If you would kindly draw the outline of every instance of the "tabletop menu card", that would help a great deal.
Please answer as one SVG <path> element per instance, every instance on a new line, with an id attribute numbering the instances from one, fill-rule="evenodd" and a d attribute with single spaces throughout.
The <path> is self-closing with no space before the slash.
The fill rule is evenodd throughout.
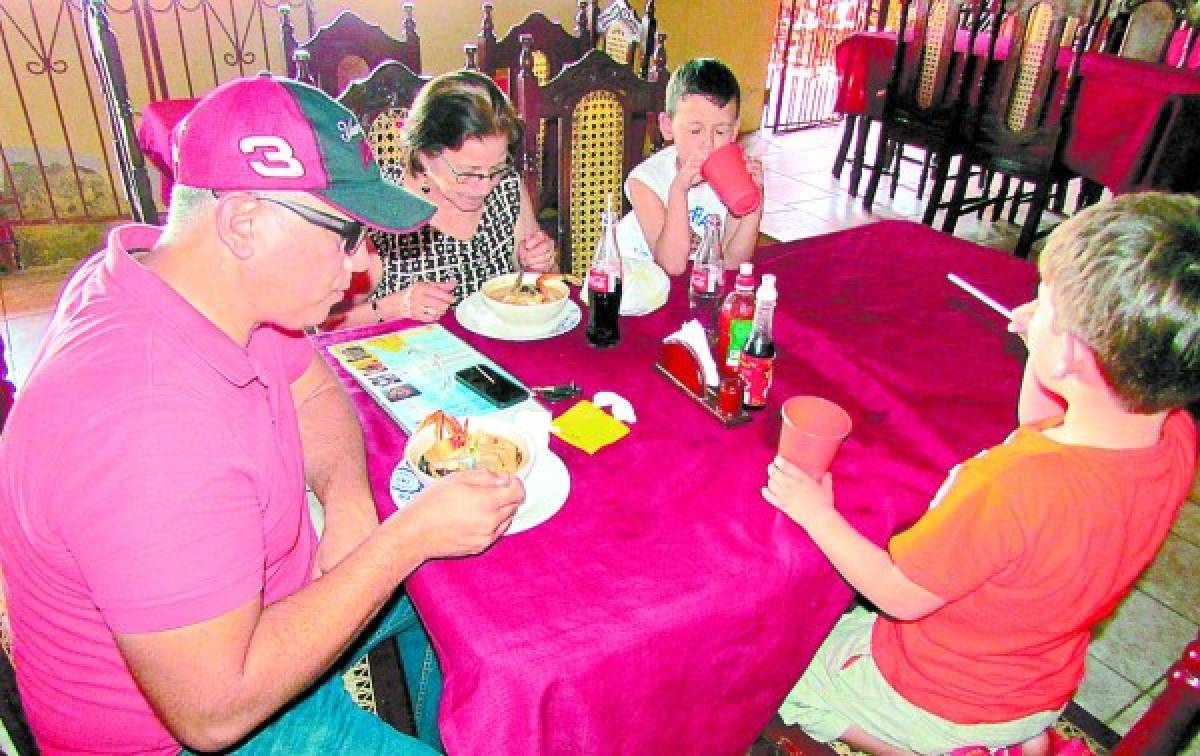
<path id="1" fill-rule="evenodd" d="M 427 415 L 439 409 L 456 417 L 475 416 L 499 412 L 510 415 L 538 405 L 530 398 L 503 411 L 455 380 L 455 372 L 481 363 L 490 366 L 519 385 L 520 381 L 484 355 L 438 324 L 427 324 L 334 344 L 327 349 L 373 399 L 409 434 Z"/>

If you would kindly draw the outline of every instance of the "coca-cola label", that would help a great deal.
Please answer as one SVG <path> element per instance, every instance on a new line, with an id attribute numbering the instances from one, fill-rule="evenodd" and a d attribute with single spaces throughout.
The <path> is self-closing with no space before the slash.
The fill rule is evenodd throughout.
<path id="1" fill-rule="evenodd" d="M 693 291 L 704 293 L 710 293 L 715 291 L 716 276 L 712 270 L 704 266 L 697 265 L 692 271 L 691 286 Z"/>
<path id="2" fill-rule="evenodd" d="M 608 293 L 615 290 L 615 277 L 606 271 L 593 268 L 589 270 L 587 282 L 589 290 L 601 293 Z"/>
<path id="3" fill-rule="evenodd" d="M 747 407 L 760 407 L 764 405 L 773 379 L 773 357 L 762 357 L 752 356 L 743 352 L 741 355 L 739 369 L 745 382 L 743 402 Z"/>

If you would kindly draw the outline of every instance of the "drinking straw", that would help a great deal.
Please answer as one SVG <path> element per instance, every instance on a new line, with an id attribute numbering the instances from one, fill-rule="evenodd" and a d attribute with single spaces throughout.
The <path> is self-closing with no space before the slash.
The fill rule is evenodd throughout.
<path id="1" fill-rule="evenodd" d="M 957 275 L 953 273 L 948 273 L 947 278 L 953 283 L 982 302 L 989 307 L 1009 320 L 1013 320 L 1013 314 L 1011 310 L 1005 307 L 980 290 Z"/>

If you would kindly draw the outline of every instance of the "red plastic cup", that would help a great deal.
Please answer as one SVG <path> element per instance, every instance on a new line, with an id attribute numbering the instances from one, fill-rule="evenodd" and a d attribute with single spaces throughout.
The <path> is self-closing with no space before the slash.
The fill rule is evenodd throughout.
<path id="1" fill-rule="evenodd" d="M 827 471 L 839 447 L 852 428 L 851 418 L 840 406 L 823 398 L 812 396 L 796 396 L 784 401 L 782 408 L 782 423 L 779 447 L 780 456 L 803 470 L 814 479 L 820 480 Z"/>
<path id="2" fill-rule="evenodd" d="M 754 181 L 747 168 L 745 155 L 740 145 L 734 141 L 709 154 L 701 168 L 701 174 L 714 190 L 722 202 L 734 216 L 744 216 L 754 211 L 759 207 L 762 197 L 760 188 Z"/>

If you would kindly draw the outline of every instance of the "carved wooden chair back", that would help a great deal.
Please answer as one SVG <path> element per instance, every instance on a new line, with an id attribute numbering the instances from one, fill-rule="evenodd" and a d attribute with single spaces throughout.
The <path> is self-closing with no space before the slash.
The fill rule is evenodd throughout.
<path id="1" fill-rule="evenodd" d="M 353 80 L 366 76 L 380 64 L 387 61 L 399 61 L 415 72 L 421 72 L 420 41 L 413 16 L 413 3 L 403 4 L 405 37 L 401 39 L 393 38 L 379 26 L 366 21 L 351 11 L 343 11 L 331 22 L 321 27 L 304 43 L 298 44 L 293 35 L 291 25 L 283 13 L 283 47 L 288 60 L 288 76 L 313 84 L 333 97 L 339 96 Z"/>
<path id="2" fill-rule="evenodd" d="M 553 174 L 557 215 L 553 228 L 559 246 L 563 270 L 583 274 L 590 262 L 599 233 L 599 218 L 610 194 L 621 199 L 624 178 L 645 157 L 650 132 L 656 128 L 657 114 L 662 111 L 665 92 L 665 77 L 650 82 L 636 75 L 628 66 L 618 63 L 602 50 L 592 50 L 541 87 L 526 66 L 520 66 L 513 90 L 519 112 L 527 124 L 545 120 L 558 145 L 556 162 L 546 161 L 545 174 Z M 536 170 L 536 135 L 527 130 L 521 157 L 521 170 L 533 196 L 542 196 L 533 191 L 542 181 Z"/>

